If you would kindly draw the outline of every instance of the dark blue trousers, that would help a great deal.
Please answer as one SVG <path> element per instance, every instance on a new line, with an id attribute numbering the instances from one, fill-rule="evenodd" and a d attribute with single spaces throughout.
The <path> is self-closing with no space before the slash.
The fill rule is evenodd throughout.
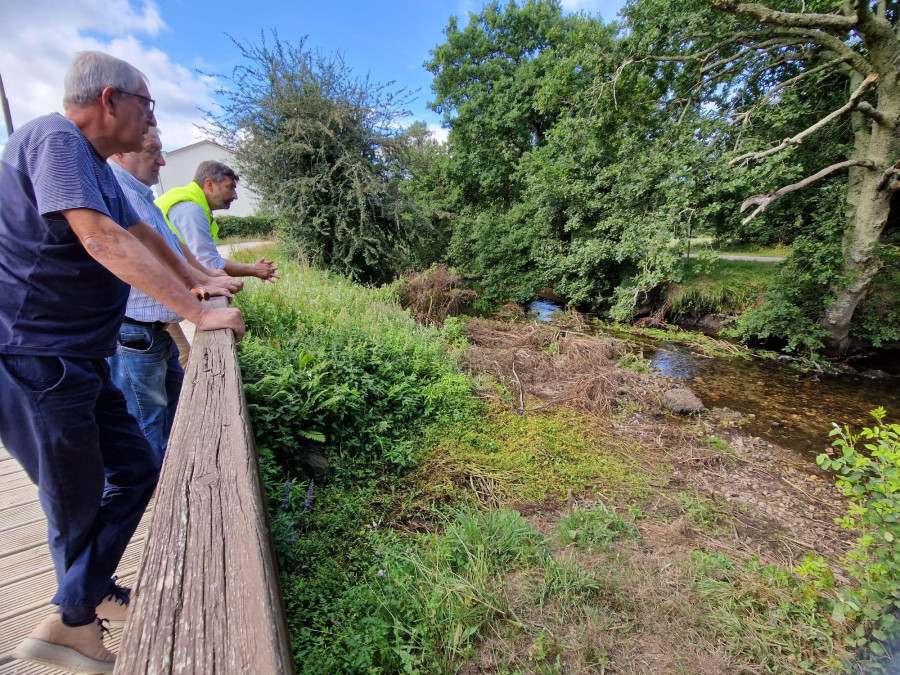
<path id="1" fill-rule="evenodd" d="M 110 579 L 143 514 L 158 479 L 158 464 L 135 419 L 129 414 L 122 394 L 111 382 L 107 360 L 0 354 L 0 440 L 38 486 L 39 498 L 48 521 L 48 541 L 59 585 L 51 603 L 67 606 L 96 607 L 110 588 Z"/>

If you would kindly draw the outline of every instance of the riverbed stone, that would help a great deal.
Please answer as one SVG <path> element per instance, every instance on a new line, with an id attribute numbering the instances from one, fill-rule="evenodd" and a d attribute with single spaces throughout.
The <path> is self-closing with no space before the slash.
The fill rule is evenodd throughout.
<path id="1" fill-rule="evenodd" d="M 882 370 L 876 369 L 866 369 L 861 372 L 860 375 L 868 379 L 885 379 L 890 377 L 890 374 Z"/>
<path id="2" fill-rule="evenodd" d="M 701 400 L 688 388 L 675 388 L 664 391 L 663 398 L 663 403 L 665 407 L 676 414 L 687 415 L 699 413 L 705 411 L 706 409 Z"/>

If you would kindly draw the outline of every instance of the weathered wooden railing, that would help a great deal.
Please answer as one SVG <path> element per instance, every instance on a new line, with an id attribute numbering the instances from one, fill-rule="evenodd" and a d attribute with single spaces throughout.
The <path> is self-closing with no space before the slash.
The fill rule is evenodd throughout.
<path id="1" fill-rule="evenodd" d="M 196 333 L 157 494 L 154 513 L 115 670 L 123 675 L 171 673 L 280 675 L 293 672 L 286 623 L 266 514 L 265 499 L 231 330 Z M 224 299 L 213 299 L 212 305 L 224 307 Z"/>

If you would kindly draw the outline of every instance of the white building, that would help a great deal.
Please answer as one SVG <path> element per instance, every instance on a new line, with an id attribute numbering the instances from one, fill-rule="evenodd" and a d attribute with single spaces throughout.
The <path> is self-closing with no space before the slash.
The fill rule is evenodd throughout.
<path id="1" fill-rule="evenodd" d="M 156 187 L 157 195 L 161 194 L 174 187 L 186 185 L 192 181 L 197 167 L 202 161 L 214 160 L 234 168 L 234 159 L 232 153 L 226 148 L 208 140 L 203 140 L 187 146 L 167 152 L 165 156 L 166 164 L 160 171 L 160 181 Z M 259 199 L 250 186 L 242 178 L 238 183 L 238 199 L 232 203 L 229 209 L 216 212 L 220 215 L 247 216 L 255 214 Z"/>

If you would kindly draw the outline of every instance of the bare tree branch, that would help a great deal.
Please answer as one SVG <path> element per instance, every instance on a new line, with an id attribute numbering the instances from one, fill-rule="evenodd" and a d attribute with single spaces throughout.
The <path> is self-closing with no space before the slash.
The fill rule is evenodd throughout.
<path id="1" fill-rule="evenodd" d="M 899 161 L 890 167 L 883 173 L 876 190 L 883 190 L 888 184 L 892 177 L 900 173 L 900 161 Z"/>
<path id="2" fill-rule="evenodd" d="M 857 105 L 856 109 L 879 124 L 888 128 L 894 128 L 895 124 L 894 120 L 893 120 L 879 111 L 867 102 L 863 101 Z"/>
<path id="3" fill-rule="evenodd" d="M 778 153 L 791 146 L 800 144 L 803 139 L 819 130 L 834 119 L 858 106 L 862 95 L 877 78 L 877 74 L 870 74 L 851 95 L 847 103 L 839 109 L 832 112 L 805 130 L 790 138 L 786 139 L 779 145 L 766 151 L 747 153 L 731 160 L 729 164 L 733 166 L 740 163 L 745 163 L 750 160 L 758 160 Z"/>
<path id="4" fill-rule="evenodd" d="M 718 60 L 709 64 L 703 65 L 700 72 L 703 74 L 717 67 L 722 66 L 750 55 L 755 51 L 761 50 L 768 51 L 774 48 L 792 46 L 798 44 L 803 44 L 807 41 L 800 38 L 796 38 L 788 40 L 781 38 L 774 38 L 750 45 L 749 45 L 735 54 Z"/>
<path id="5" fill-rule="evenodd" d="M 871 0 L 857 0 L 856 7 L 857 27 L 856 32 L 862 35 L 866 38 L 867 47 L 872 48 L 875 42 L 884 42 L 890 43 L 895 42 L 893 28 L 889 21 L 882 15 L 872 12 L 871 5 Z M 893 56 L 888 58 L 888 62 L 883 65 L 891 69 L 896 69 L 895 60 L 897 53 L 897 47 L 895 43 L 893 49 L 889 49 Z M 883 5 L 885 0 L 879 0 L 879 6 Z"/>
<path id="6" fill-rule="evenodd" d="M 758 195 L 748 198 L 742 205 L 740 211 L 742 213 L 752 206 L 758 206 L 748 217 L 743 220 L 744 226 L 765 210 L 773 203 L 790 193 L 798 190 L 814 182 L 835 171 L 854 166 L 860 166 L 873 169 L 874 163 L 870 160 L 863 160 L 853 159 L 834 164 L 796 183 L 781 188 L 773 193 Z"/>
<path id="7" fill-rule="evenodd" d="M 842 32 L 848 31 L 857 25 L 857 16 L 843 16 L 835 14 L 799 13 L 783 12 L 771 9 L 761 4 L 756 3 L 713 2 L 713 8 L 730 13 L 755 17 L 763 23 L 788 27 L 811 28 Z"/>
<path id="8" fill-rule="evenodd" d="M 730 76 L 736 71 L 739 71 L 747 65 L 746 61 L 749 57 L 749 53 L 740 60 L 736 61 L 726 68 L 713 75 L 708 76 L 706 80 L 700 79 L 697 84 L 693 87 L 693 91 L 698 91 L 706 87 L 711 83 L 721 82 L 734 79 Z M 766 70 L 772 69 L 792 61 L 803 61 L 811 58 L 811 55 L 805 55 L 799 54 L 794 57 L 785 56 L 760 67 L 757 71 L 758 74 Z"/>
<path id="9" fill-rule="evenodd" d="M 805 35 L 809 40 L 822 46 L 839 56 L 843 56 L 853 69 L 865 76 L 871 73 L 875 68 L 861 55 L 852 49 L 840 38 L 820 30 L 810 30 L 803 28 L 792 28 L 786 27 L 781 29 L 785 35 Z"/>
<path id="10" fill-rule="evenodd" d="M 695 60 L 704 60 L 729 45 L 744 42 L 751 46 L 756 41 L 780 38 L 787 44 L 795 44 L 794 40 L 798 39 L 822 46 L 844 60 L 855 70 L 865 76 L 874 70 L 873 66 L 860 54 L 849 47 L 839 38 L 824 31 L 797 27 L 774 27 L 751 31 L 742 31 L 735 33 L 715 46 L 691 54 L 679 55 L 646 56 L 640 59 L 634 59 L 635 64 L 642 61 L 683 62 Z"/>

